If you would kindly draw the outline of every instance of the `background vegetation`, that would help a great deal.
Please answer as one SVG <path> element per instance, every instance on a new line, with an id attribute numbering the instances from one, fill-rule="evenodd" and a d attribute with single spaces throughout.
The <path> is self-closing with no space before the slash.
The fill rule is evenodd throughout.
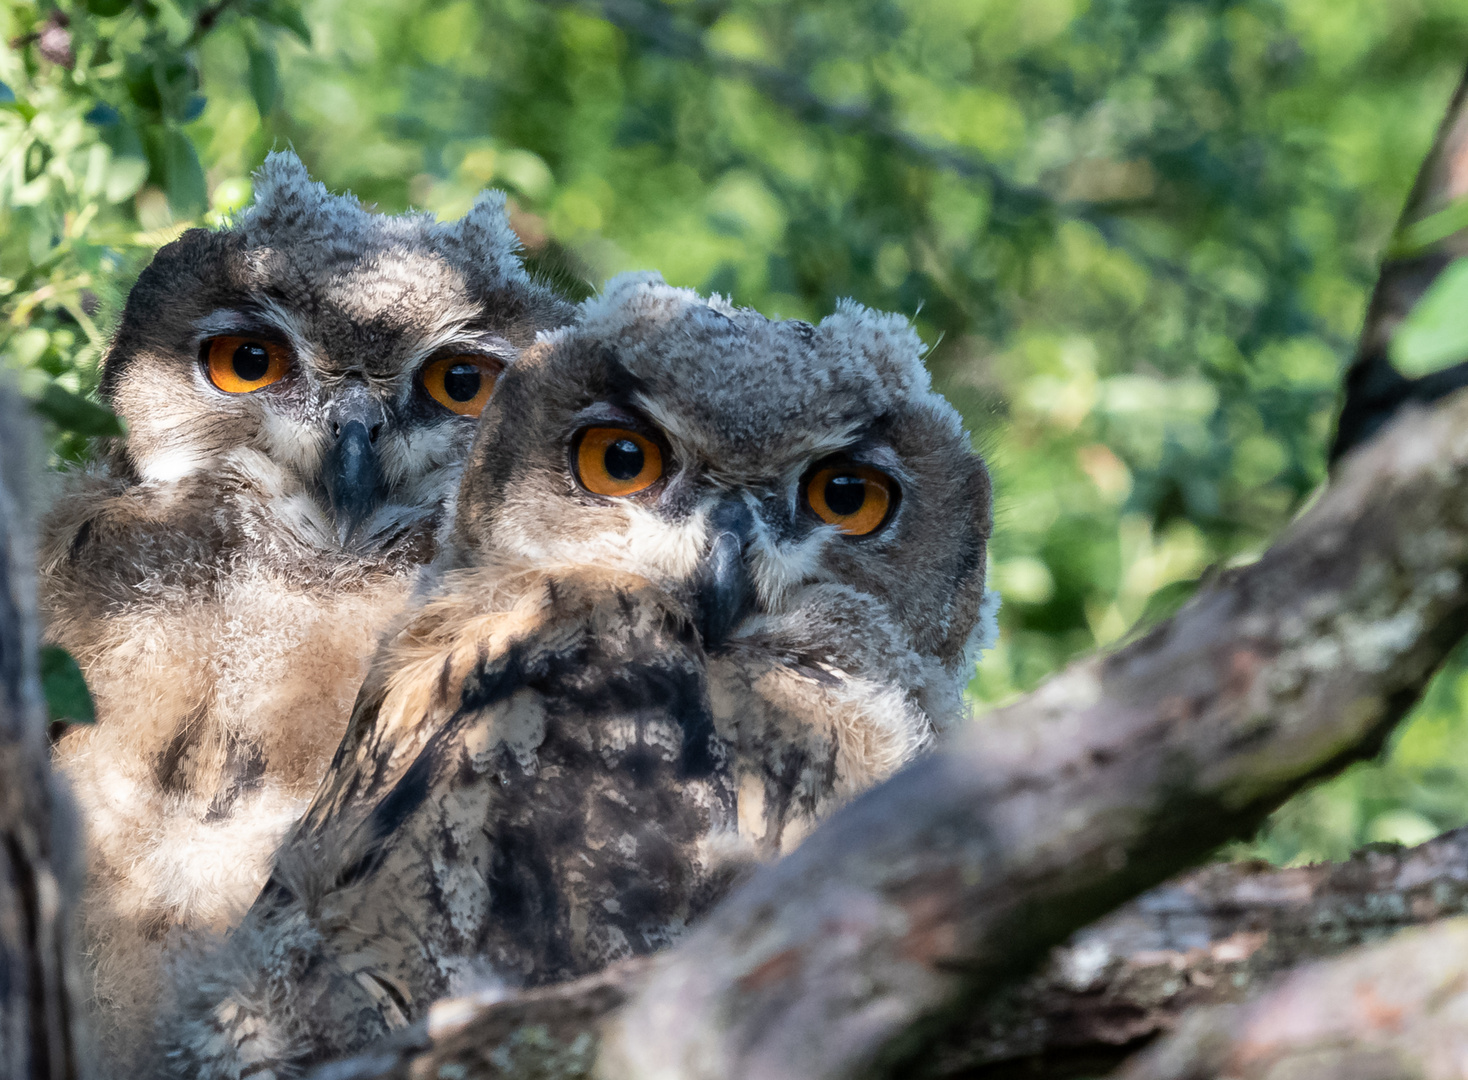
<path id="1" fill-rule="evenodd" d="M 270 147 L 293 146 L 318 178 L 390 211 L 413 205 L 456 217 L 487 184 L 512 193 L 515 224 L 537 268 L 580 295 L 617 270 L 654 266 L 673 282 L 724 293 L 771 314 L 820 318 L 841 295 L 911 314 L 928 342 L 936 381 L 964 412 L 995 473 L 999 502 L 992 572 L 1005 595 L 1002 644 L 981 665 L 971 691 L 984 704 L 1029 687 L 1077 653 L 1121 638 L 1138 619 L 1176 603 L 1207 568 L 1253 557 L 1321 483 L 1338 386 L 1381 252 L 1468 51 L 1466 0 L 236 0 L 0 0 L 0 321 L 2 358 L 53 423 L 57 463 L 79 459 L 116 421 L 89 401 L 109 317 L 149 252 L 189 224 L 214 222 L 249 199 L 249 174 Z M 1468 820 L 1468 674 L 1454 665 L 1379 763 L 1359 768 L 1284 808 L 1253 849 L 1277 860 L 1340 856 L 1367 840 L 1415 841 Z"/>

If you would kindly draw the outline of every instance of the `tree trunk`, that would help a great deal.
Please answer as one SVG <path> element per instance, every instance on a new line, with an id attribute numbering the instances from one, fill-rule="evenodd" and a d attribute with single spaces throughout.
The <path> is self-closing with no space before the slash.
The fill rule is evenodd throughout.
<path id="1" fill-rule="evenodd" d="M 70 898 L 76 896 L 75 848 L 69 809 L 50 775 L 43 708 L 37 672 L 35 587 L 30 484 L 37 476 L 32 444 L 33 432 L 24 404 L 0 384 L 0 1078 L 6 1080 L 69 1080 L 84 1074 L 78 1034 L 78 998 L 69 950 Z"/>

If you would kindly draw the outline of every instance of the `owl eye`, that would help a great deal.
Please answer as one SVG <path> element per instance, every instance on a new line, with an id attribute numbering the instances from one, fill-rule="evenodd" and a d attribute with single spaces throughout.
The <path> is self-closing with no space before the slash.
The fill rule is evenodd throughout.
<path id="1" fill-rule="evenodd" d="M 460 354 L 431 361 L 422 368 L 422 384 L 427 393 L 437 402 L 458 415 L 479 416 L 489 399 L 503 367 L 501 363 L 489 357 L 471 354 Z"/>
<path id="2" fill-rule="evenodd" d="M 663 475 L 662 451 L 655 442 L 637 432 L 623 428 L 593 427 L 585 430 L 579 437 L 574 458 L 578 480 L 591 493 L 606 496 L 627 496 L 643 491 L 655 484 Z"/>
<path id="3" fill-rule="evenodd" d="M 273 341 L 232 336 L 211 338 L 203 344 L 203 351 L 210 379 L 217 388 L 231 394 L 249 393 L 277 382 L 289 372 L 291 356 L 285 346 Z"/>
<path id="4" fill-rule="evenodd" d="M 805 498 L 810 508 L 821 521 L 838 527 L 850 536 L 865 536 L 877 530 L 889 519 L 898 494 L 898 487 L 893 479 L 875 468 L 847 463 L 821 467 L 811 474 L 805 485 Z"/>

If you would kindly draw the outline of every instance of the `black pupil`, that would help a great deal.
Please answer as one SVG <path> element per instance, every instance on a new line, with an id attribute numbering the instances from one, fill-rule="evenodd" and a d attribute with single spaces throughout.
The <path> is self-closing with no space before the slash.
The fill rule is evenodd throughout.
<path id="1" fill-rule="evenodd" d="M 860 476 L 850 475 L 835 475 L 826 482 L 824 494 L 826 504 L 833 513 L 840 516 L 848 516 L 856 514 L 862 507 L 866 498 L 866 483 Z"/>
<path id="2" fill-rule="evenodd" d="M 479 368 L 471 364 L 458 364 L 449 368 L 444 377 L 444 390 L 453 401 L 464 402 L 472 400 L 480 391 L 483 376 Z"/>
<path id="3" fill-rule="evenodd" d="M 256 342 L 248 342 L 238 346 L 233 355 L 233 366 L 236 376 L 246 382 L 259 381 L 265 377 L 269 369 L 269 356 L 266 347 Z"/>
<path id="4" fill-rule="evenodd" d="M 620 480 L 632 480 L 641 474 L 645 465 L 645 456 L 643 451 L 632 439 L 622 438 L 612 443 L 605 452 L 604 465 L 610 477 Z"/>

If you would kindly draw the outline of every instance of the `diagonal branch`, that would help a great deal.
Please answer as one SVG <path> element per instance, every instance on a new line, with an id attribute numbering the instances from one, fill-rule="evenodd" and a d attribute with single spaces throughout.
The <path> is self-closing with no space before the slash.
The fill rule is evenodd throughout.
<path id="1" fill-rule="evenodd" d="M 918 137 L 896 123 L 889 112 L 877 106 L 833 103 L 819 96 L 800 75 L 777 66 L 716 53 L 708 48 L 700 34 L 681 26 L 674 11 L 659 0 L 549 0 L 557 6 L 573 7 L 605 20 L 659 53 L 749 84 L 803 121 L 874 138 L 901 152 L 906 160 L 916 161 L 988 185 L 996 202 L 1007 206 L 1017 218 L 1040 212 L 1087 221 L 1117 244 L 1116 219 L 1092 202 L 1061 202 L 1043 188 L 1014 182 L 1002 169 L 971 150 Z"/>

